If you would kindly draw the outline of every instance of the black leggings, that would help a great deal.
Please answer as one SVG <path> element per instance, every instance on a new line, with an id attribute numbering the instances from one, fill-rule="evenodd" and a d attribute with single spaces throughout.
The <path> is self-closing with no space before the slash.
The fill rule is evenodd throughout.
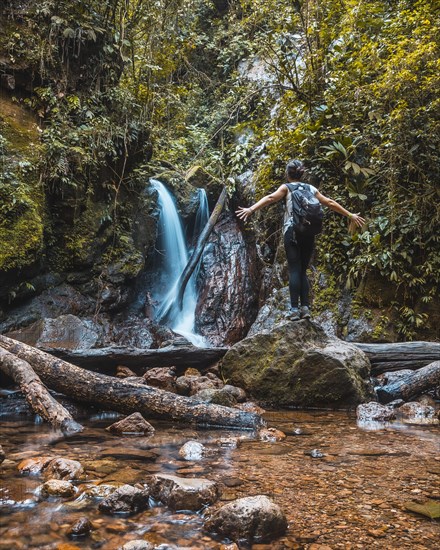
<path id="1" fill-rule="evenodd" d="M 287 259 L 289 271 L 289 288 L 292 308 L 298 308 L 300 299 L 301 306 L 309 306 L 309 293 L 310 287 L 306 271 L 308 267 L 313 251 L 315 236 L 305 236 L 300 234 L 296 234 L 296 242 L 292 242 L 293 226 L 290 226 L 284 235 L 284 243 Z"/>

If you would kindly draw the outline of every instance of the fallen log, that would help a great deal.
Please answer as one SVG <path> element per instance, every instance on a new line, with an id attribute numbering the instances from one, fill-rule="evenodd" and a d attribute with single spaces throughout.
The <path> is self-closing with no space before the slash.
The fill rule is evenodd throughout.
<path id="1" fill-rule="evenodd" d="M 389 371 L 393 371 L 407 369 L 416 370 L 440 359 L 440 343 L 430 342 L 416 341 L 414 342 L 373 344 L 371 343 L 356 343 L 354 344 L 367 355 L 371 363 L 372 367 L 371 374 L 374 376 Z"/>
<path id="2" fill-rule="evenodd" d="M 393 383 L 376 389 L 377 395 L 380 402 L 385 404 L 397 399 L 401 399 L 408 401 L 421 394 L 440 385 L 440 361 L 436 361 L 424 367 Z"/>
<path id="3" fill-rule="evenodd" d="M 83 431 L 83 426 L 76 422 L 67 410 L 53 398 L 29 363 L 0 347 L 0 369 L 18 384 L 32 410 L 53 426 L 60 429 L 67 436 L 75 434 Z"/>
<path id="4" fill-rule="evenodd" d="M 108 374 L 113 374 L 117 366 L 123 365 L 135 371 L 137 375 L 142 375 L 150 368 L 175 366 L 178 372 L 182 372 L 189 367 L 193 367 L 202 371 L 213 365 L 226 354 L 228 348 L 198 348 L 194 346 L 170 346 L 158 349 L 143 349 L 112 346 L 112 347 L 77 350 L 39 348 L 45 351 L 75 365 L 92 370 L 96 370 Z"/>
<path id="5" fill-rule="evenodd" d="M 145 385 L 121 380 L 117 378 L 82 369 L 30 346 L 0 335 L 0 346 L 16 356 L 29 362 L 47 386 L 79 401 L 128 414 L 139 412 L 148 417 L 166 418 L 204 426 L 227 427 L 238 429 L 257 429 L 266 424 L 259 415 L 224 406 L 202 403 L 190 398 L 180 396 L 169 392 Z"/>

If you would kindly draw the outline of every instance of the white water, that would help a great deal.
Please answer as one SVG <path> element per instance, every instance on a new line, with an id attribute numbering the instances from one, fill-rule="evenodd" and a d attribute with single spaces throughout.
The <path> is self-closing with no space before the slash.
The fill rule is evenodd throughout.
<path id="1" fill-rule="evenodd" d="M 188 250 L 181 221 L 176 208 L 173 198 L 164 185 L 159 180 L 151 179 L 150 183 L 158 193 L 158 204 L 160 211 L 158 221 L 158 232 L 157 247 L 162 257 L 162 267 L 153 293 L 153 299 L 159 305 L 155 313 L 156 319 L 160 319 L 171 306 L 167 319 L 167 325 L 175 332 L 182 335 L 195 345 L 201 347 L 207 347 L 207 343 L 202 336 L 195 334 L 195 311 L 197 303 L 197 293 L 196 282 L 198 269 L 196 269 L 188 282 L 184 296 L 181 311 L 176 304 L 178 291 L 177 282 L 187 263 L 189 258 Z M 199 189 L 199 208 L 194 229 L 197 235 L 207 222 L 209 215 L 208 205 L 205 191 Z"/>

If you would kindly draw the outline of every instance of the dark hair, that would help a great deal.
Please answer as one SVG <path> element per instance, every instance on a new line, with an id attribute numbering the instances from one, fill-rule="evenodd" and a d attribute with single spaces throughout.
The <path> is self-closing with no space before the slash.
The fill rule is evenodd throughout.
<path id="1" fill-rule="evenodd" d="M 297 180 L 301 179 L 305 171 L 305 168 L 303 164 L 300 160 L 295 159 L 288 162 L 286 166 L 286 174 L 288 178 L 293 180 Z"/>

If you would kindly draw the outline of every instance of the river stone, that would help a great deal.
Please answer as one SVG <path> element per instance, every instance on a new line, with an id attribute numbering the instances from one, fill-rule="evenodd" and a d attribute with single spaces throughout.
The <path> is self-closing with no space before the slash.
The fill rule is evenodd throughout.
<path id="1" fill-rule="evenodd" d="M 185 478 L 164 474 L 157 474 L 152 477 L 151 493 L 154 498 L 160 501 L 174 510 L 190 510 L 197 511 L 207 505 L 212 504 L 217 501 L 220 495 L 220 491 L 217 483 L 203 478 Z"/>
<path id="2" fill-rule="evenodd" d="M 396 411 L 397 414 L 402 415 L 404 423 L 419 424 L 438 424 L 439 420 L 436 414 L 435 408 L 429 405 L 424 405 L 418 402 L 409 402 L 404 404 L 398 409 Z"/>
<path id="3" fill-rule="evenodd" d="M 136 412 L 117 422 L 106 428 L 106 430 L 120 435 L 125 434 L 136 434 L 141 435 L 148 434 L 152 435 L 155 431 L 154 427 L 148 422 L 147 422 L 139 412 Z"/>
<path id="4" fill-rule="evenodd" d="M 44 469 L 43 473 L 46 480 L 53 479 L 72 480 L 85 478 L 85 473 L 83 467 L 78 461 L 58 457 L 53 459 L 49 463 Z"/>
<path id="5" fill-rule="evenodd" d="M 287 521 L 285 516 L 280 507 L 264 495 L 259 495 L 255 496 L 242 498 L 229 503 L 223 506 L 215 512 L 205 523 L 205 529 L 210 532 L 216 533 L 221 536 L 225 536 L 234 541 L 238 541 L 245 540 L 251 543 L 268 542 L 284 534 L 287 528 Z"/>
<path id="6" fill-rule="evenodd" d="M 132 540 L 123 545 L 119 550 L 152 550 L 154 549 L 154 545 L 144 540 Z"/>
<path id="7" fill-rule="evenodd" d="M 194 399 L 200 402 L 220 405 L 228 407 L 232 407 L 237 404 L 237 400 L 232 393 L 224 388 L 218 389 L 211 388 L 202 390 L 193 395 L 193 399 Z"/>
<path id="8" fill-rule="evenodd" d="M 396 418 L 394 409 L 388 405 L 383 405 L 379 403 L 375 402 L 368 402 L 370 403 L 361 404 L 357 407 L 356 411 L 357 419 L 362 422 L 368 422 L 372 421 L 379 422 L 384 422 L 393 420 Z"/>
<path id="9" fill-rule="evenodd" d="M 0 464 L 5 460 L 5 456 L 4 449 L 3 451 L 1 444 L 0 447 Z"/>
<path id="10" fill-rule="evenodd" d="M 43 470 L 54 458 L 53 456 L 42 456 L 44 457 L 29 458 L 22 461 L 18 464 L 18 469 L 21 474 L 33 476 L 39 475 Z"/>
<path id="11" fill-rule="evenodd" d="M 47 481 L 37 489 L 38 494 L 44 499 L 54 496 L 66 498 L 70 498 L 75 494 L 76 490 L 74 486 L 68 481 L 57 479 L 50 479 Z"/>
<path id="12" fill-rule="evenodd" d="M 83 537 L 89 535 L 92 530 L 92 524 L 87 517 L 84 516 L 80 518 L 68 528 L 67 533 L 66 533 L 68 537 Z"/>
<path id="13" fill-rule="evenodd" d="M 161 367 L 157 368 L 152 368 L 145 372 L 143 379 L 147 385 L 155 387 L 171 392 L 176 392 L 176 373 L 174 367 Z"/>
<path id="14" fill-rule="evenodd" d="M 258 435 L 259 439 L 263 441 L 276 442 L 282 441 L 286 438 L 286 434 L 281 431 L 276 429 L 277 428 L 263 428 L 259 430 Z"/>
<path id="15" fill-rule="evenodd" d="M 372 395 L 372 389 L 368 380 L 370 364 L 366 355 L 355 346 L 337 339 L 331 339 L 326 335 L 321 327 L 307 320 L 300 321 L 282 321 L 271 330 L 248 337 L 234 345 L 225 355 L 221 363 L 222 375 L 231 383 L 240 387 L 256 398 L 268 403 L 275 403 L 279 406 L 349 406 L 367 401 Z"/>
<path id="16" fill-rule="evenodd" d="M 179 394 L 187 396 L 192 396 L 203 390 L 210 389 L 218 389 L 224 386 L 223 382 L 213 374 L 209 373 L 205 376 L 196 376 L 192 375 L 179 377 L 176 381 L 176 389 Z"/>
<path id="17" fill-rule="evenodd" d="M 149 501 L 149 493 L 148 489 L 139 489 L 129 485 L 123 485 L 117 489 L 108 497 L 103 500 L 99 505 L 99 511 L 111 514 L 123 513 L 132 514 L 147 509 Z"/>
<path id="18" fill-rule="evenodd" d="M 200 443 L 196 441 L 187 441 L 179 450 L 179 455 L 186 460 L 191 461 L 197 461 L 202 459 L 204 453 L 205 447 Z"/>

